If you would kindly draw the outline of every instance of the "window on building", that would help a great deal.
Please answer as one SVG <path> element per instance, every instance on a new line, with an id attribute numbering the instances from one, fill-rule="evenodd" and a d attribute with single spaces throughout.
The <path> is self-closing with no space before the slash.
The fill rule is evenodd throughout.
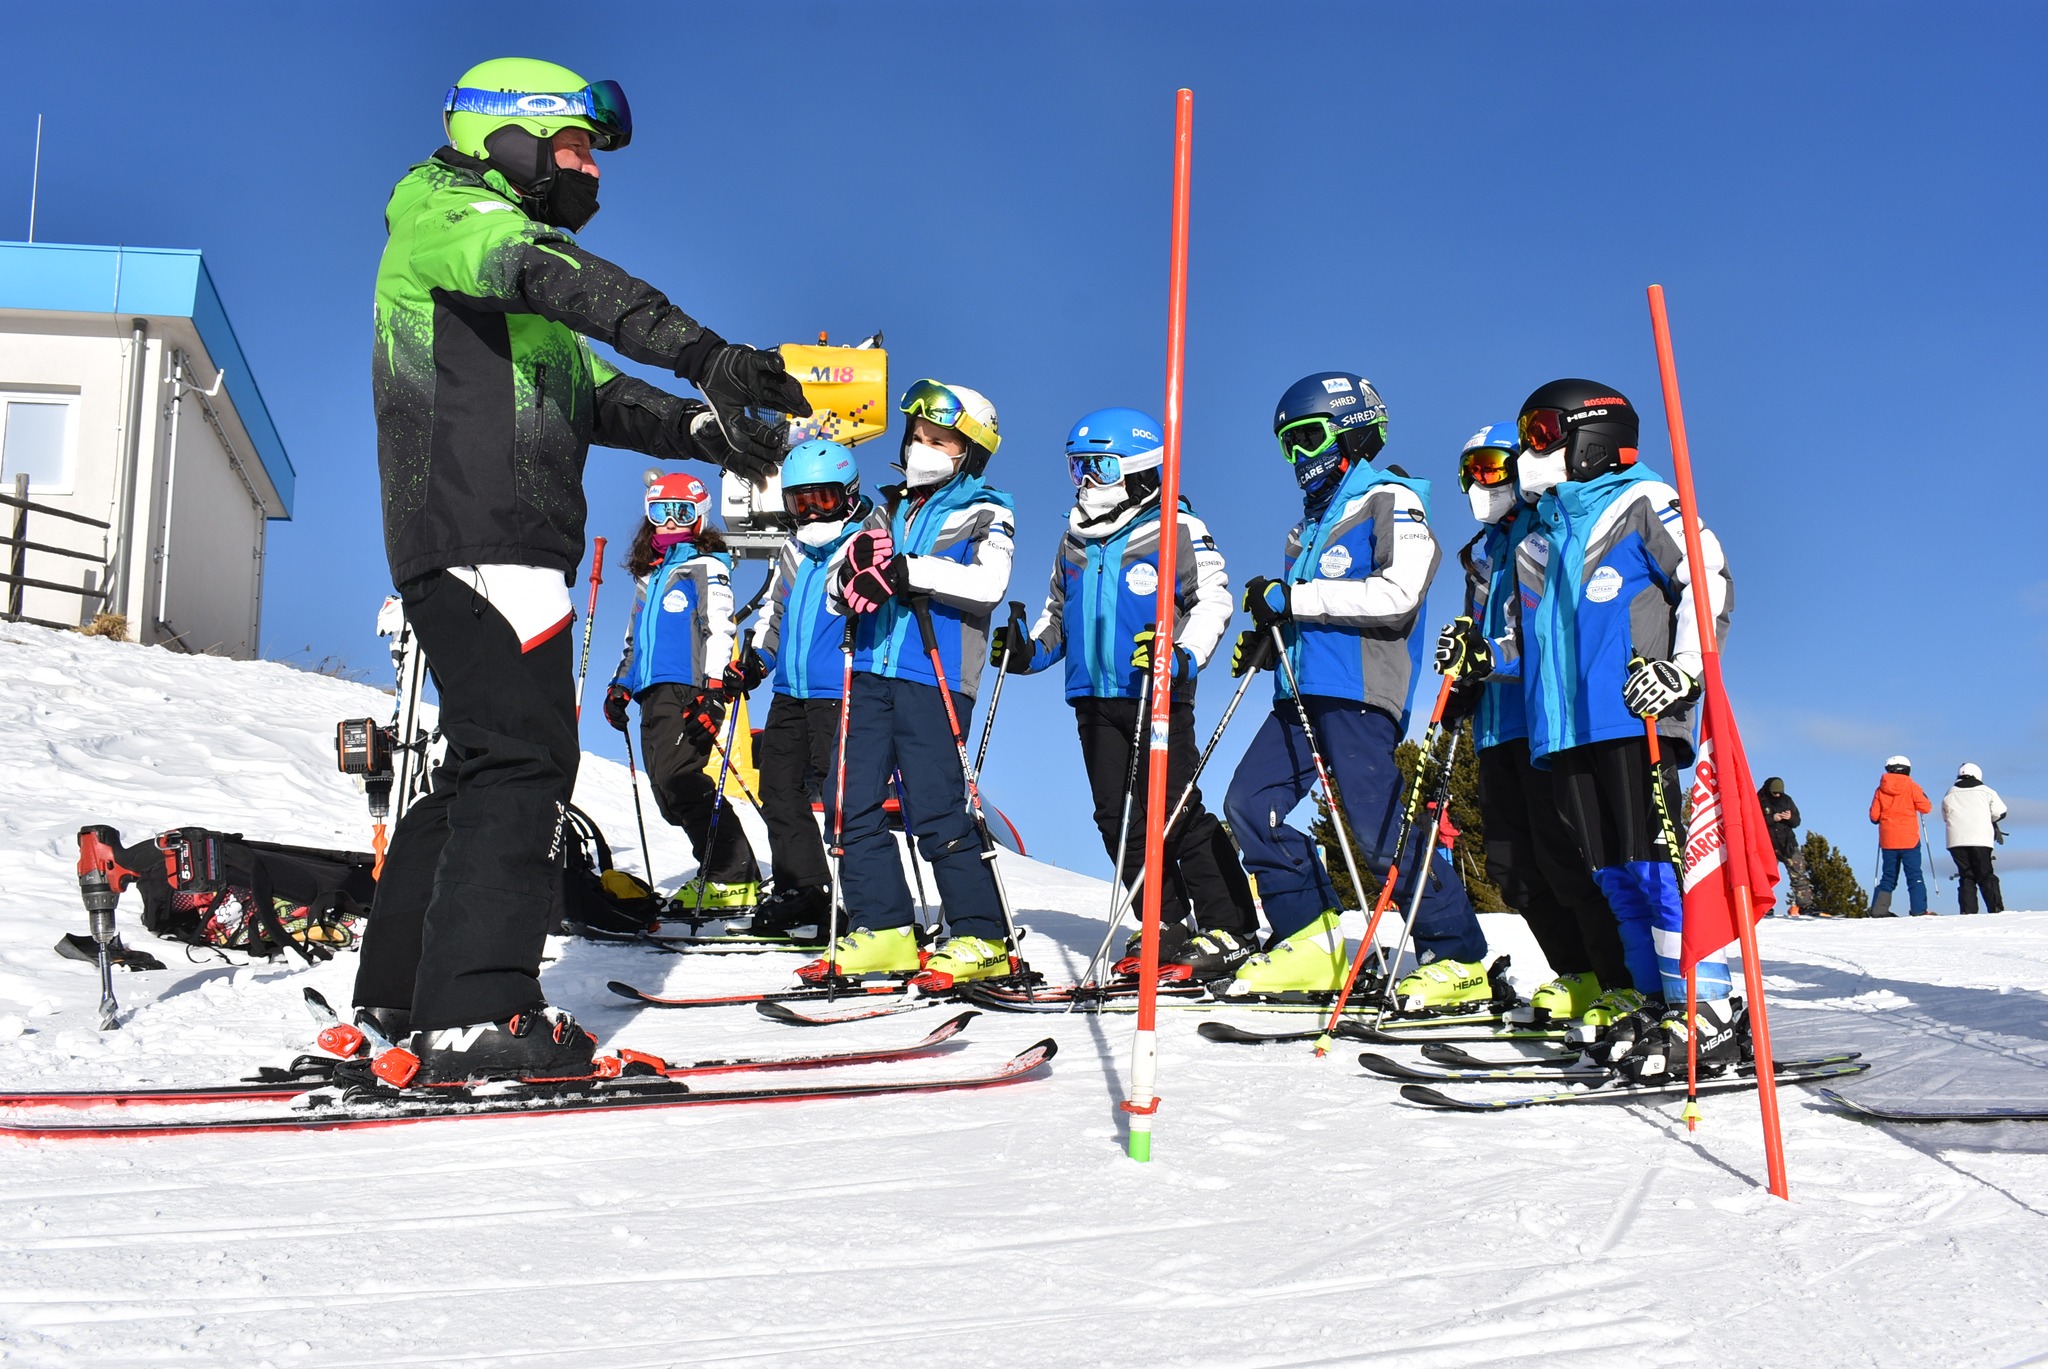
<path id="1" fill-rule="evenodd" d="M 17 475 L 27 474 L 31 488 L 48 493 L 68 493 L 72 488 L 76 398 L 71 395 L 0 393 L 0 484 L 10 491 Z"/>

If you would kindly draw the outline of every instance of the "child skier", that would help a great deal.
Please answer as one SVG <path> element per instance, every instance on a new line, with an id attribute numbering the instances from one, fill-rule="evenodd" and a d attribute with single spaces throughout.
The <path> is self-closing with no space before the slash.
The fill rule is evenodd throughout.
<path id="1" fill-rule="evenodd" d="M 1400 774 L 1393 753 L 1403 733 L 1421 645 L 1412 635 L 1441 554 L 1427 521 L 1428 484 L 1371 464 L 1385 444 L 1386 409 L 1368 381 L 1348 373 L 1326 372 L 1307 376 L 1286 391 L 1276 410 L 1274 433 L 1303 493 L 1305 516 L 1289 535 L 1283 577 L 1251 579 L 1243 598 L 1256 626 L 1239 638 L 1239 665 L 1254 660 L 1278 625 L 1302 698 L 1290 698 L 1285 673 L 1276 676 L 1276 705 L 1243 757 L 1230 783 L 1224 810 L 1258 889 L 1270 930 L 1268 950 L 1242 966 L 1227 993 L 1234 995 L 1339 991 L 1348 968 L 1336 892 L 1309 836 L 1284 822 L 1317 779 L 1299 710 L 1305 710 L 1366 864 L 1384 876 L 1398 835 Z M 1415 878 L 1427 879 L 1415 927 L 1419 967 L 1396 987 L 1403 1008 L 1426 1009 L 1490 998 L 1483 934 L 1455 868 L 1444 858 L 1411 867 L 1397 892 L 1404 902 Z"/>
<path id="2" fill-rule="evenodd" d="M 760 773 L 762 815 L 768 828 L 775 892 L 755 911 L 753 931 L 822 941 L 831 916 L 827 854 L 811 806 L 833 768 L 844 673 L 842 647 L 844 620 L 826 606 L 830 562 L 875 507 L 862 492 L 854 453 L 837 442 L 813 438 L 793 448 L 782 469 L 782 498 L 793 529 L 772 573 L 762 617 L 753 634 L 753 649 L 764 668 L 773 672 L 773 700 L 754 750 Z"/>
<path id="3" fill-rule="evenodd" d="M 845 700 L 847 737 L 839 762 L 844 792 L 841 876 L 848 930 L 823 960 L 799 972 L 808 976 L 927 972 L 932 987 L 1011 974 L 1014 952 L 1006 909 L 967 800 L 963 765 L 952 727 L 968 728 L 992 613 L 1005 597 L 1012 567 L 1014 528 L 1011 497 L 989 486 L 983 474 L 1000 441 L 995 408 L 978 391 L 923 379 L 909 388 L 899 406 L 907 421 L 900 456 L 905 483 L 883 488 L 884 500 L 833 556 L 829 599 L 834 611 L 860 618 L 852 690 Z M 934 875 L 951 937 L 925 961 L 916 935 L 913 904 L 884 807 L 893 774 L 901 773 L 908 825 Z M 919 610 L 930 615 L 945 683 L 952 693 L 952 717 L 921 633 Z M 829 795 L 827 824 L 841 821 Z"/>
<path id="4" fill-rule="evenodd" d="M 1099 833 L 1129 887 L 1144 868 L 1145 805 L 1142 773 L 1136 789 L 1130 786 L 1140 704 L 1152 668 L 1161 523 L 1159 468 L 1163 458 L 1160 422 L 1139 410 L 1112 407 L 1088 413 L 1072 428 L 1065 447 L 1077 499 L 1056 556 L 1044 609 L 1029 634 L 1004 627 L 992 642 L 991 664 L 1014 673 L 1035 673 L 1064 660 L 1066 696 L 1073 707 Z M 1257 912 L 1231 840 L 1196 791 L 1169 834 L 1160 964 L 1185 967 L 1200 980 L 1228 979 L 1256 948 Z M 1205 525 L 1184 502 L 1177 516 L 1175 660 L 1167 788 L 1171 804 L 1188 784 L 1199 756 L 1193 729 L 1196 679 L 1228 629 L 1233 609 L 1225 561 Z M 1196 928 L 1184 923 L 1192 906 Z"/>
<path id="5" fill-rule="evenodd" d="M 625 732 L 630 702 L 640 705 L 642 747 L 651 788 L 663 819 L 687 832 L 701 867 L 700 876 L 676 896 L 676 905 L 689 911 L 743 912 L 758 902 L 760 872 L 738 820 L 720 821 L 711 833 L 717 786 L 704 769 L 719 738 L 728 700 L 724 678 L 733 656 L 735 634 L 729 558 L 721 535 L 706 522 L 712 498 L 701 479 L 683 472 L 652 478 L 646 492 L 646 515 L 625 561 L 638 583 L 623 654 L 604 701 L 605 719 Z"/>
<path id="6" fill-rule="evenodd" d="M 1438 655 L 1446 672 L 1478 680 L 1497 670 L 1521 674 L 1532 764 L 1549 769 L 1562 815 L 1615 915 L 1632 989 L 1608 985 L 1591 1018 L 1596 1022 L 1627 1012 L 1604 1031 L 1600 1053 L 1644 1080 L 1685 1062 L 1684 979 L 1679 968 L 1682 898 L 1666 825 L 1677 822 L 1676 771 L 1693 757 L 1691 703 L 1699 697 L 1700 647 L 1691 597 L 1704 577 L 1717 632 L 1725 632 L 1731 586 L 1718 540 L 1702 530 L 1703 568 L 1688 565 L 1677 493 L 1637 461 L 1638 418 L 1624 395 L 1596 382 L 1567 378 L 1537 388 L 1519 411 L 1517 475 L 1524 497 L 1536 499 L 1535 521 L 1517 551 L 1524 579 L 1523 612 L 1508 624 L 1509 636 L 1490 643 L 1475 624 L 1461 619 L 1439 636 Z M 1717 955 L 1697 965 L 1699 1059 L 1712 1067 L 1740 1058 L 1742 1029 L 1725 962 Z M 1656 718 L 1662 766 L 1651 771 L 1644 720 Z M 1533 602 L 1526 586 L 1543 585 Z"/>
<path id="7" fill-rule="evenodd" d="M 1452 698 L 1477 690 L 1473 729 L 1488 875 L 1528 924 L 1555 977 L 1532 992 L 1528 1007 L 1513 1010 L 1533 1021 L 1580 1019 L 1606 986 L 1625 985 L 1628 977 L 1613 914 L 1578 853 L 1576 839 L 1561 815 L 1549 771 L 1530 764 L 1526 713 L 1520 680 L 1502 678 L 1462 685 Z M 1502 422 L 1476 432 L 1461 452 L 1459 478 L 1481 528 L 1481 556 L 1473 558 L 1470 543 L 1461 553 L 1471 591 L 1466 622 L 1475 620 L 1488 637 L 1504 637 L 1523 611 L 1516 556 L 1534 518 L 1515 484 L 1516 424 Z"/>
<path id="8" fill-rule="evenodd" d="M 1871 916 L 1895 916 L 1890 908 L 1902 869 L 1906 876 L 1911 916 L 1926 915 L 1929 910 L 1921 856 L 1923 839 L 1921 816 L 1931 811 L 1932 802 L 1911 775 L 1911 761 L 1901 754 L 1889 757 L 1869 808 L 1869 820 L 1878 827 L 1881 871 L 1871 902 Z"/>

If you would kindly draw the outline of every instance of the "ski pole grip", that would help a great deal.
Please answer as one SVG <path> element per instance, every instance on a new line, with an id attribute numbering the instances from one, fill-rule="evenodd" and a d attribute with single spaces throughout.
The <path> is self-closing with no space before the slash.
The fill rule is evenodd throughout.
<path id="1" fill-rule="evenodd" d="M 938 653 L 938 643 L 934 625 L 932 621 L 928 596 L 918 595 L 910 599 L 913 614 L 917 621 L 923 646 L 927 654 Z"/>
<path id="2" fill-rule="evenodd" d="M 603 558 L 607 539 L 603 535 L 594 536 L 591 569 L 589 581 L 593 586 L 601 585 Z"/>
<path id="3" fill-rule="evenodd" d="M 855 649 L 859 619 L 852 614 L 848 612 L 842 636 L 841 647 L 842 651 L 850 653 Z"/>
<path id="4" fill-rule="evenodd" d="M 1026 608 L 1023 602 L 1014 600 L 1008 602 L 1009 615 L 1008 626 L 1019 635 L 1023 634 L 1026 623 Z"/>

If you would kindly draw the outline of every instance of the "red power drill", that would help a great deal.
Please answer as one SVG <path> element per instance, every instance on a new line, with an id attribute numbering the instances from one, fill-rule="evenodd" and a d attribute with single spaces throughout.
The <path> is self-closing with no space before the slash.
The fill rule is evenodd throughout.
<path id="1" fill-rule="evenodd" d="M 100 1025 L 103 1031 L 118 1027 L 118 1007 L 112 987 L 112 949 L 117 940 L 115 911 L 119 896 L 138 876 L 119 862 L 120 837 L 115 829 L 102 825 L 82 827 L 78 833 L 79 855 L 78 872 L 81 894 L 88 914 L 90 931 L 97 947 L 97 960 L 102 990 Z"/>

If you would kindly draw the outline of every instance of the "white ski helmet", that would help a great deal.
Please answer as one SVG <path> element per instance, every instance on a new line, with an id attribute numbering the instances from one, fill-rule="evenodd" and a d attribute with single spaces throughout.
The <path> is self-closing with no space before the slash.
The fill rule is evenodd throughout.
<path id="1" fill-rule="evenodd" d="M 1976 780 L 1981 782 L 1983 778 L 1981 768 L 1974 763 L 1964 763 L 1958 770 L 1958 779 L 1966 778 Z"/>
<path id="2" fill-rule="evenodd" d="M 1893 755 L 1885 761 L 1884 768 L 1887 772 L 1898 773 L 1910 773 L 1912 763 L 1905 755 Z"/>

